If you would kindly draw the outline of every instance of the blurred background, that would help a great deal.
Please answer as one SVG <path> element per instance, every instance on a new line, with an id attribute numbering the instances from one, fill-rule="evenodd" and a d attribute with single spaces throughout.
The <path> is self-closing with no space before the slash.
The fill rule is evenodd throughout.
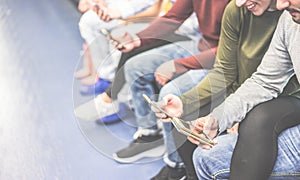
<path id="1" fill-rule="evenodd" d="M 162 159 L 145 161 L 135 164 L 119 164 L 110 158 L 112 153 L 129 143 L 135 130 L 132 126 L 122 122 L 101 126 L 94 123 L 79 122 L 75 119 L 73 111 L 74 105 L 73 98 L 80 99 L 80 95 L 76 90 L 76 81 L 72 76 L 81 62 L 80 53 L 83 42 L 79 33 L 78 24 L 81 14 L 77 9 L 77 0 L 0 0 L 0 133 L 0 179 L 19 179 L 99 179 L 103 180 L 126 179 L 149 179 L 157 173 L 163 164 Z M 118 131 L 118 136 L 109 136 L 110 131 Z M 134 121 L 131 116 L 129 122 Z"/>

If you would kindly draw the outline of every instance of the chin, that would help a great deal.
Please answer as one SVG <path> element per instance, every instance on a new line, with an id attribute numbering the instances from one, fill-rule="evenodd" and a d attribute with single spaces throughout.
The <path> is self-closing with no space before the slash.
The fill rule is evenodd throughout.
<path id="1" fill-rule="evenodd" d="M 293 20 L 295 23 L 300 24 L 300 18 L 293 18 Z"/>
<path id="2" fill-rule="evenodd" d="M 255 16 L 261 16 L 264 12 L 265 11 L 260 9 L 252 12 Z"/>

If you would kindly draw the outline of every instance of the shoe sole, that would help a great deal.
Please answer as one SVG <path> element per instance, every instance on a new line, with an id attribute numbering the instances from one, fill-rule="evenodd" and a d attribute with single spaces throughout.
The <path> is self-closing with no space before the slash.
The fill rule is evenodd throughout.
<path id="1" fill-rule="evenodd" d="M 110 112 L 111 113 L 107 115 L 102 117 L 99 117 L 99 115 L 95 105 L 94 98 L 87 102 L 82 104 L 75 108 L 74 112 L 76 117 L 84 121 L 95 121 L 102 118 L 118 113 L 119 109 L 114 109 L 114 111 Z"/>
<path id="2" fill-rule="evenodd" d="M 180 180 L 186 180 L 187 178 L 188 177 L 184 176 L 179 179 Z"/>
<path id="3" fill-rule="evenodd" d="M 165 152 L 165 148 L 164 145 L 162 145 L 160 146 L 147 151 L 145 151 L 141 153 L 131 157 L 127 158 L 119 158 L 115 152 L 113 155 L 113 159 L 118 162 L 121 163 L 132 163 L 137 161 L 143 158 L 154 158 L 163 156 Z"/>
<path id="4" fill-rule="evenodd" d="M 111 124 L 117 122 L 121 120 L 117 113 L 115 114 L 111 114 L 113 115 L 106 116 L 97 120 L 96 119 L 96 123 L 101 125 L 104 124 Z"/>

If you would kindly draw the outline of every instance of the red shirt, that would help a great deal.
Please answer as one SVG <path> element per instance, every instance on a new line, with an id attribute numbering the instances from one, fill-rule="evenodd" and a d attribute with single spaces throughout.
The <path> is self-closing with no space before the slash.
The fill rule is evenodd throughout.
<path id="1" fill-rule="evenodd" d="M 220 34 L 222 17 L 225 8 L 229 1 L 230 0 L 177 0 L 169 11 L 163 16 L 154 21 L 149 27 L 137 34 L 141 40 L 142 44 L 147 44 L 152 42 L 147 38 L 155 38 L 160 39 L 169 34 L 174 32 L 193 12 L 195 12 L 198 20 L 199 26 L 199 30 L 202 34 L 205 41 L 200 41 L 198 47 L 202 52 L 206 50 L 200 47 L 203 46 L 203 42 L 207 42 L 208 46 L 212 48 L 208 51 L 214 50 L 212 51 L 216 52 Z M 202 64 L 206 62 L 199 62 L 201 57 L 197 57 L 200 53 L 193 56 L 186 58 L 182 59 L 178 59 L 174 61 L 192 69 L 197 68 L 202 68 L 207 66 L 212 67 L 213 63 Z"/>

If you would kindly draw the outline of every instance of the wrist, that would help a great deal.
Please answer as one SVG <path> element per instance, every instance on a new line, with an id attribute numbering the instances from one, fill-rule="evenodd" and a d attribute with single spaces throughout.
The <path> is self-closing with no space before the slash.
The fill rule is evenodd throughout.
<path id="1" fill-rule="evenodd" d="M 209 115 L 208 118 L 208 120 L 206 121 L 204 126 L 206 127 L 204 128 L 203 133 L 207 135 L 208 136 L 213 139 L 214 138 L 219 134 L 219 124 L 216 118 L 211 115 Z"/>
<path id="2" fill-rule="evenodd" d="M 135 34 L 132 35 L 133 41 L 133 43 L 134 47 L 138 47 L 141 46 L 141 39 Z"/>

